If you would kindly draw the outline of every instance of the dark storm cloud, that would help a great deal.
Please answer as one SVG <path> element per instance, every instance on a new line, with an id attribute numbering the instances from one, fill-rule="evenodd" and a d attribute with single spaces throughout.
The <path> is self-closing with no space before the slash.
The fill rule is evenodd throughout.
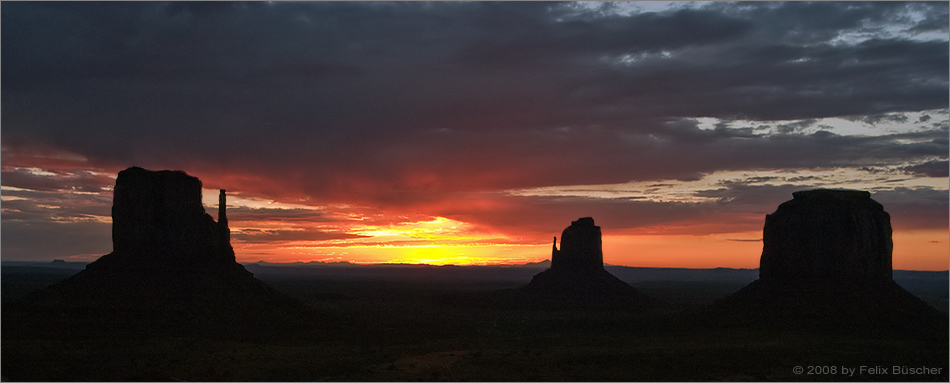
<path id="1" fill-rule="evenodd" d="M 577 60 L 595 59 L 600 55 L 613 55 L 634 52 L 657 52 L 707 44 L 713 44 L 740 37 L 752 29 L 752 23 L 746 20 L 728 17 L 716 12 L 697 10 L 685 10 L 660 14 L 648 13 L 625 17 L 567 13 L 556 5 L 546 5 L 544 11 L 530 14 L 519 12 L 509 12 L 508 5 L 485 4 L 488 9 L 474 16 L 485 16 L 478 23 L 488 28 L 462 51 L 458 59 L 460 63 L 480 69 L 519 68 L 529 70 L 566 64 L 571 65 L 586 64 Z"/>
<path id="2" fill-rule="evenodd" d="M 814 3 L 715 3 L 704 7 L 625 16 L 566 3 L 517 2 L 421 3 L 310 2 L 242 3 L 143 2 L 95 3 L 4 2 L 2 16 L 2 135 L 5 159 L 40 143 L 88 159 L 90 166 L 116 171 L 132 165 L 161 169 L 186 169 L 207 184 L 277 199 L 311 197 L 309 204 L 342 202 L 434 214 L 474 193 L 545 186 L 628 182 L 632 180 L 694 179 L 717 170 L 797 169 L 842 166 L 897 166 L 948 158 L 944 121 L 921 132 L 870 137 L 847 136 L 828 131 L 800 134 L 820 117 L 845 117 L 881 122 L 914 112 L 948 107 L 947 42 L 908 38 L 947 30 L 947 3 L 818 2 Z M 17 171 L 3 174 L 3 185 L 43 188 L 45 180 Z M 792 120 L 773 135 L 760 134 L 763 128 L 728 123 L 739 120 Z M 598 201 L 596 209 L 611 218 L 613 204 L 652 214 L 653 205 Z M 506 200 L 506 215 L 523 208 L 535 213 L 539 199 Z M 714 117 L 727 121 L 714 129 L 702 130 L 693 118 Z M 622 228 L 646 224 L 615 219 Z M 678 217 L 681 206 L 664 216 Z M 270 216 L 247 210 L 237 214 Z"/>
<path id="3" fill-rule="evenodd" d="M 901 168 L 906 174 L 920 175 L 928 177 L 946 177 L 950 176 L 950 162 L 945 160 L 943 161 L 931 161 Z"/>
<path id="4" fill-rule="evenodd" d="M 740 14 L 760 21 L 759 34 L 761 38 L 783 40 L 802 44 L 826 42 L 839 36 L 842 32 L 861 33 L 878 33 L 882 27 L 887 26 L 910 32 L 938 31 L 943 32 L 948 30 L 947 24 L 934 21 L 947 19 L 947 5 L 933 2 L 768 2 L 714 3 L 710 8 L 720 10 L 727 14 Z M 914 22 L 908 21 L 909 11 L 924 15 L 924 19 Z"/>
<path id="5" fill-rule="evenodd" d="M 668 116 L 742 116 L 771 119 L 803 118 L 946 107 L 946 43 L 875 39 L 857 45 L 833 46 L 826 42 L 847 27 L 859 30 L 864 20 L 886 20 L 909 6 L 890 4 L 717 4 L 709 10 L 687 10 L 626 16 L 586 14 L 561 3 L 439 3 L 435 4 L 399 3 L 236 3 L 54 4 L 10 3 L 4 8 L 4 137 L 39 136 L 96 158 L 124 162 L 136 157 L 166 163 L 176 154 L 250 155 L 317 160 L 366 155 L 359 147 L 367 140 L 398 144 L 415 135 L 406 132 L 434 129 L 490 130 L 602 125 L 638 127 Z M 624 64 L 622 56 L 654 55 L 668 50 L 669 58 L 659 56 Z"/>

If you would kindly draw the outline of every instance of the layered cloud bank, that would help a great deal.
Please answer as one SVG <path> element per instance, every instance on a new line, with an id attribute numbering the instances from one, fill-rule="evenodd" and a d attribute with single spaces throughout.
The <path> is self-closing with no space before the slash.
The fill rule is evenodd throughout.
<path id="1" fill-rule="evenodd" d="M 946 3 L 537 3 L 8 3 L 2 11 L 2 221 L 4 259 L 92 258 L 110 251 L 109 210 L 115 173 L 131 165 L 154 169 L 183 169 L 203 180 L 207 189 L 226 188 L 232 196 L 231 225 L 238 259 L 392 261 L 460 263 L 520 262 L 543 259 L 560 223 L 592 215 L 604 229 L 606 262 L 643 266 L 756 267 L 763 217 L 797 190 L 819 187 L 868 189 L 893 217 L 896 268 L 946 269 L 948 217 L 948 7 Z"/>

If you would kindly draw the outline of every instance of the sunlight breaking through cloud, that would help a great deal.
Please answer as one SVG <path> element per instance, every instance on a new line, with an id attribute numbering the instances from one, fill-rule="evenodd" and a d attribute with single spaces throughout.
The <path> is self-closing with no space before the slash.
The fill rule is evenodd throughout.
<path id="1" fill-rule="evenodd" d="M 740 119 L 728 120 L 716 118 L 702 117 L 687 119 L 695 122 L 697 127 L 702 130 L 712 131 L 718 128 L 740 129 L 744 128 L 750 129 L 757 135 L 786 134 L 811 134 L 821 131 L 828 131 L 839 135 L 862 136 L 882 136 L 894 134 L 918 132 L 950 126 L 950 119 L 947 114 L 947 108 L 921 111 L 894 113 L 875 115 L 833 117 L 802 120 L 746 120 Z"/>
<path id="2" fill-rule="evenodd" d="M 758 186 L 791 186 L 804 189 L 813 188 L 841 188 L 878 191 L 922 187 L 932 188 L 936 190 L 949 190 L 948 177 L 907 177 L 898 167 L 885 167 L 875 171 L 849 168 L 784 171 L 725 171 L 704 175 L 701 179 L 689 181 L 677 180 L 664 180 L 633 182 L 618 184 L 565 186 L 510 190 L 509 194 L 521 196 L 564 196 L 595 198 L 640 200 L 658 202 L 672 202 L 699 203 L 717 201 L 719 197 L 703 196 L 702 192 L 714 190 L 735 185 Z M 883 187 L 882 181 L 886 181 Z"/>

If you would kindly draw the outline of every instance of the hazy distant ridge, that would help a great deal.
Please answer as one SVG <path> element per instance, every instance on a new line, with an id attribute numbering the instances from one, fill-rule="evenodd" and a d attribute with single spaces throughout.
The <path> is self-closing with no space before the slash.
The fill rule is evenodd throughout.
<path id="1" fill-rule="evenodd" d="M 360 264 L 343 261 L 339 262 L 324 262 L 320 261 L 300 262 L 268 262 L 264 261 L 250 262 L 238 262 L 243 265 L 259 268 L 400 268 L 448 269 L 457 268 L 469 268 L 474 269 L 481 268 L 498 269 L 521 268 L 550 268 L 550 260 L 521 264 L 499 265 L 437 265 L 396 263 Z M 665 275 L 699 273 L 710 275 L 753 275 L 752 280 L 758 275 L 758 268 L 728 268 L 724 267 L 710 268 L 680 268 L 658 267 L 639 267 L 605 264 L 605 267 L 620 273 L 637 273 Z M 47 267 L 77 269 L 81 269 L 91 262 L 62 262 L 0 261 L 0 267 Z M 945 279 L 950 274 L 950 270 L 936 271 L 906 270 L 894 270 L 895 277 L 911 278 L 917 276 L 938 277 L 942 274 Z"/>

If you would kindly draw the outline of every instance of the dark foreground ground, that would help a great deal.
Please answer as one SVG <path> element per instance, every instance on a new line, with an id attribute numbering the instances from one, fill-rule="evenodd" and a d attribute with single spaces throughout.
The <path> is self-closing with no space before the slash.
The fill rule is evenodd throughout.
<path id="1" fill-rule="evenodd" d="M 262 336 L 253 334 L 229 338 L 116 331 L 79 324 L 64 331 L 14 331 L 28 321 L 58 326 L 62 319 L 20 315 L 5 308 L 0 371 L 4 380 L 55 381 L 415 381 L 685 381 L 689 380 L 866 381 L 948 381 L 948 332 L 892 332 L 885 329 L 828 329 L 812 327 L 767 328 L 753 325 L 710 324 L 700 315 L 702 308 L 756 279 L 756 270 L 697 270 L 609 268 L 612 273 L 662 304 L 649 310 L 630 307 L 570 308 L 516 307 L 461 299 L 490 291 L 523 286 L 541 267 L 353 267 L 285 268 L 251 265 L 247 268 L 267 284 L 313 307 L 309 326 Z M 2 266 L 2 297 L 5 305 L 31 291 L 66 278 L 82 267 Z M 907 290 L 947 313 L 947 273 L 895 272 L 895 279 Z"/>

